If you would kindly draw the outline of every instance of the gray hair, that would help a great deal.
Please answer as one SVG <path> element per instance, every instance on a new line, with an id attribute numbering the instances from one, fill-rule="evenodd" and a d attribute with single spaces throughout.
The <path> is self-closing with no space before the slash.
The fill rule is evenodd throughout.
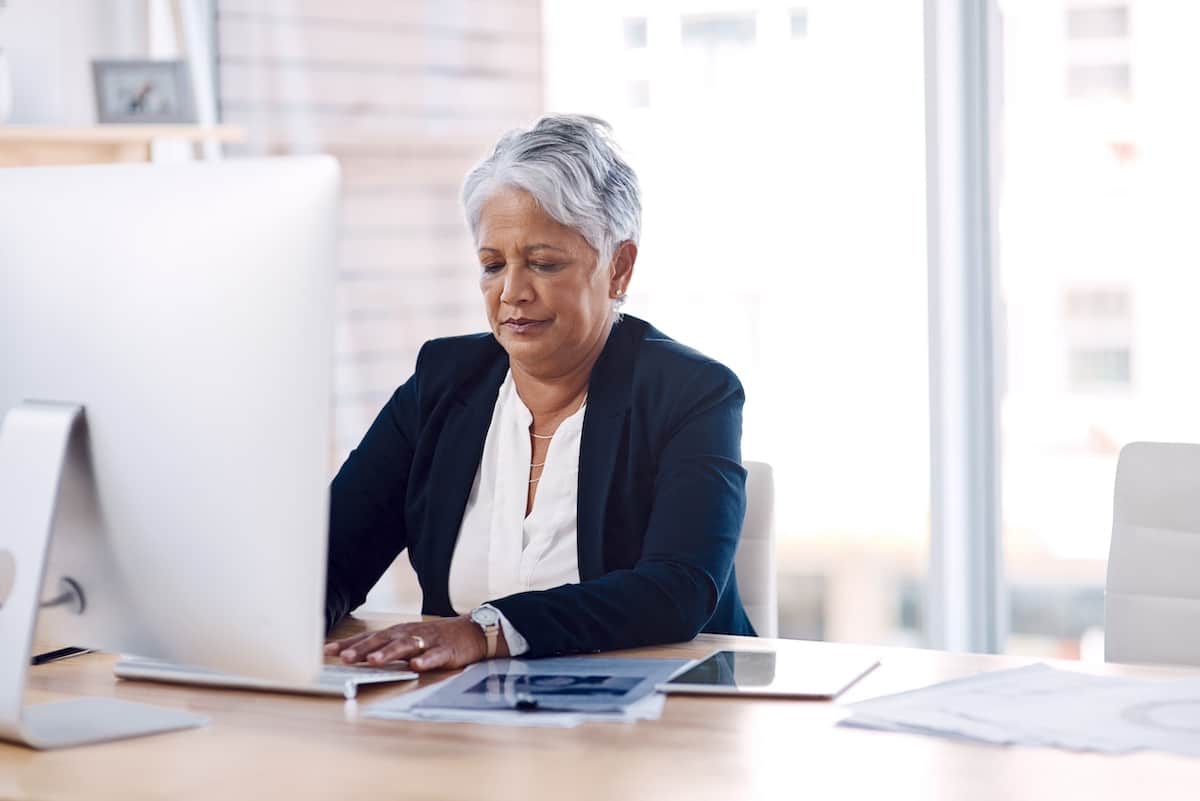
<path id="1" fill-rule="evenodd" d="M 576 230 L 598 252 L 601 265 L 606 265 L 621 242 L 639 240 L 641 225 L 640 189 L 634 172 L 619 154 L 607 122 L 591 116 L 554 114 L 542 117 L 530 130 L 515 129 L 502 136 L 491 156 L 474 168 L 464 182 L 462 201 L 473 236 L 477 236 L 483 206 L 500 188 L 515 187 L 528 192 L 546 213 L 561 224 Z"/>

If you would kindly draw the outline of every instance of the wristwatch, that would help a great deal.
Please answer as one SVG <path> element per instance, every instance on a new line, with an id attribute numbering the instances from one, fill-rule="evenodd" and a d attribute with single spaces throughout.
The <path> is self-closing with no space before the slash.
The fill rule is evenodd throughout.
<path id="1" fill-rule="evenodd" d="M 481 627 L 487 642 L 487 651 L 486 656 L 489 660 L 496 655 L 500 626 L 500 612 L 494 608 L 486 605 L 475 608 L 471 611 L 469 616 L 472 621 Z"/>

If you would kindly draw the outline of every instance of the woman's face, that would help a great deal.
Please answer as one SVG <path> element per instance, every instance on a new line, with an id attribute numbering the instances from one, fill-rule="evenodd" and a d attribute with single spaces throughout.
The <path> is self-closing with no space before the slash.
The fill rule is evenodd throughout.
<path id="1" fill-rule="evenodd" d="M 481 267 L 481 287 L 491 329 L 514 363 L 530 375 L 549 378 L 564 375 L 601 351 L 612 321 L 612 298 L 626 290 L 637 248 L 626 242 L 611 265 L 598 265 L 598 255 L 581 234 L 549 217 L 526 190 L 505 187 L 492 196 L 483 207 L 478 228 L 478 255 Z"/>

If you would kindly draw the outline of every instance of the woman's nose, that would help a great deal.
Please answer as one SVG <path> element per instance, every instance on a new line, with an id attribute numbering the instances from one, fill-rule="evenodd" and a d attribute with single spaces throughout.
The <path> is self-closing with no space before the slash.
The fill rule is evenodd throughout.
<path id="1" fill-rule="evenodd" d="M 504 303 L 513 305 L 531 300 L 530 284 L 524 267 L 514 266 L 506 272 L 500 300 Z"/>

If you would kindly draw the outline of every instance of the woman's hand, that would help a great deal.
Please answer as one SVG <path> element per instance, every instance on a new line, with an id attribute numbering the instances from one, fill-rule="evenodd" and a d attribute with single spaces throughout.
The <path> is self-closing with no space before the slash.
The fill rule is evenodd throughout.
<path id="1" fill-rule="evenodd" d="M 385 629 L 361 634 L 327 643 L 324 654 L 341 657 L 342 663 L 351 664 L 364 661 L 372 665 L 382 665 L 400 660 L 408 660 L 410 669 L 418 672 L 439 669 L 456 669 L 486 659 L 487 643 L 482 628 L 465 616 L 433 621 L 398 624 Z M 496 656 L 508 656 L 508 649 L 501 632 Z"/>

